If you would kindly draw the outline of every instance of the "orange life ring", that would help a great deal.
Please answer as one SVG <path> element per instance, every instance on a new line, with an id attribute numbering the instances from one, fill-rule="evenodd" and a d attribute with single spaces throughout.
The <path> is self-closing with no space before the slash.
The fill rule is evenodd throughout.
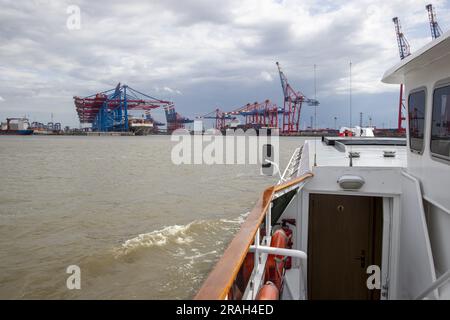
<path id="1" fill-rule="evenodd" d="M 279 291 L 275 284 L 269 281 L 260 289 L 257 295 L 256 300 L 279 300 Z"/>
<path id="2" fill-rule="evenodd" d="M 275 284 L 279 291 L 281 291 L 285 266 L 286 258 L 285 256 L 270 254 L 267 259 L 265 275 L 265 282 L 269 281 Z M 280 248 L 287 248 L 288 246 L 289 237 L 288 237 L 283 229 L 277 229 L 274 233 L 271 239 L 271 247 Z"/>

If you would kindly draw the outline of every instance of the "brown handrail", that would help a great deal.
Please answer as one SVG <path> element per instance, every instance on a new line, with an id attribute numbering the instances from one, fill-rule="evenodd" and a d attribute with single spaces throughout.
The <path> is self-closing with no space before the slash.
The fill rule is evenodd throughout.
<path id="1" fill-rule="evenodd" d="M 241 227 L 239 231 L 228 246 L 223 255 L 205 281 L 195 297 L 194 300 L 222 300 L 226 298 L 231 287 L 248 252 L 249 248 L 253 243 L 258 229 L 262 223 L 273 197 L 274 193 L 284 190 L 300 183 L 313 176 L 312 172 L 276 186 L 271 186 L 265 190 Z"/>

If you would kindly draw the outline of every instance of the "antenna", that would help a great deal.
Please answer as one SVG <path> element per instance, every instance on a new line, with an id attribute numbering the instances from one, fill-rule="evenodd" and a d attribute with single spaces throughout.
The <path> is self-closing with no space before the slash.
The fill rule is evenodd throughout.
<path id="1" fill-rule="evenodd" d="M 350 61 L 349 65 L 350 75 L 349 79 L 350 83 L 349 92 L 349 110 L 350 114 L 349 123 L 349 127 L 352 128 L 352 62 Z"/>
<path id="2" fill-rule="evenodd" d="M 315 63 L 314 66 L 314 100 L 317 101 L 317 86 L 316 67 L 317 67 Z M 317 136 L 317 105 L 316 103 L 314 106 L 314 129 L 316 132 L 316 134 Z M 314 149 L 315 147 L 314 154 L 314 166 L 317 166 L 317 137 L 316 135 L 315 137 L 314 140 L 315 144 Z"/>
<path id="3" fill-rule="evenodd" d="M 350 118 L 350 130 L 352 130 L 352 63 L 350 60 L 349 66 L 350 78 L 349 76 L 350 81 L 349 92 L 349 100 Z M 352 146 L 352 144 L 350 144 L 350 152 L 349 157 L 350 161 L 349 166 L 352 167 L 353 165 Z M 353 136 L 353 131 L 351 131 L 351 140 Z"/>

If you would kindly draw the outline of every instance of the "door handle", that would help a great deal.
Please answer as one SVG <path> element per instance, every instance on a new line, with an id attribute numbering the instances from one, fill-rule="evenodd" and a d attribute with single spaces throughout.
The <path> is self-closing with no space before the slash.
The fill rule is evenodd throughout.
<path id="1" fill-rule="evenodd" d="M 365 250 L 361 250 L 361 255 L 358 257 L 354 258 L 355 260 L 360 261 L 361 268 L 365 268 L 366 264 L 366 259 Z"/>

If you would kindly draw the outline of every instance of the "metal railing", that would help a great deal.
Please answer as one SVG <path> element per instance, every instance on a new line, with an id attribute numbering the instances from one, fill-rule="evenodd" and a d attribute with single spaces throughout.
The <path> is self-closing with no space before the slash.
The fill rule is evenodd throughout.
<path id="1" fill-rule="evenodd" d="M 433 282 L 431 286 L 428 288 L 421 294 L 415 299 L 417 300 L 422 300 L 428 297 L 433 291 L 438 289 L 448 282 L 450 279 L 450 270 L 449 270 Z"/>
<path id="2" fill-rule="evenodd" d="M 250 250 L 255 251 L 255 267 L 259 262 L 261 264 L 259 255 L 264 252 L 271 251 L 270 247 L 260 245 L 260 228 L 265 220 L 266 230 L 266 245 L 270 244 L 271 224 L 271 206 L 275 194 L 290 188 L 297 187 L 302 183 L 314 175 L 311 173 L 307 173 L 299 177 L 278 185 L 267 188 L 263 193 L 236 235 L 228 246 L 223 255 L 205 281 L 195 297 L 196 300 L 221 300 L 226 299 L 242 265 L 247 255 Z M 296 250 L 285 249 L 284 254 L 276 253 L 277 254 L 291 256 L 301 258 L 306 258 L 306 254 Z"/>

